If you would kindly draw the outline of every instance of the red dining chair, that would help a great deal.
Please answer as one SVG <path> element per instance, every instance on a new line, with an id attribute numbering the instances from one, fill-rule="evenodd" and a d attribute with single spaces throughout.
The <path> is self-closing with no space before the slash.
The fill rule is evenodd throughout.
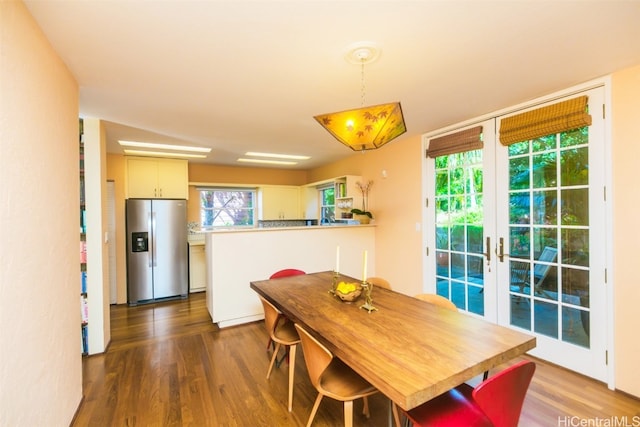
<path id="1" fill-rule="evenodd" d="M 289 269 L 283 269 L 276 272 L 271 275 L 269 279 L 274 279 L 278 278 L 287 277 L 307 274 L 303 271 L 298 269 L 287 268 Z"/>
<path id="2" fill-rule="evenodd" d="M 535 370 L 535 363 L 525 360 L 507 368 L 481 383 L 475 389 L 465 383 L 405 413 L 410 422 L 415 426 L 469 426 L 517 427 L 526 394 Z"/>
<path id="3" fill-rule="evenodd" d="M 269 279 L 274 279 L 307 274 L 303 271 L 298 269 L 288 268 L 277 271 L 270 276 Z M 267 352 L 272 346 L 275 350 L 275 345 L 270 336 L 266 345 Z M 280 365 L 281 361 L 276 363 L 276 367 Z"/>

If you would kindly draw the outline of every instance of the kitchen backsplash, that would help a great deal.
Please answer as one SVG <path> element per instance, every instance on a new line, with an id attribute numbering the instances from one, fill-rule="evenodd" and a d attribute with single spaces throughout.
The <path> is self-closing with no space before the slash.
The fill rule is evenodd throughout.
<path id="1" fill-rule="evenodd" d="M 317 225 L 317 220 L 309 220 L 302 219 L 298 220 L 258 220 L 258 227 L 262 228 L 285 227 L 306 226 Z"/>

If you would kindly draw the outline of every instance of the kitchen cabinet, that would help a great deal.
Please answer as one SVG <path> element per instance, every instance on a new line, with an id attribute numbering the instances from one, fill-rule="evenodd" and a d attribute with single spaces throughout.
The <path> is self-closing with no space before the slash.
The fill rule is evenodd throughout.
<path id="1" fill-rule="evenodd" d="M 300 196 L 300 189 L 296 186 L 264 186 L 259 188 L 259 194 L 258 196 L 260 209 L 259 219 L 264 220 L 293 219 L 301 219 L 299 204 Z"/>
<path id="2" fill-rule="evenodd" d="M 204 291 L 206 287 L 206 259 L 204 242 L 200 243 L 193 243 L 189 242 L 189 288 L 191 293 Z"/>
<path id="3" fill-rule="evenodd" d="M 144 158 L 127 157 L 126 162 L 126 178 L 127 198 L 148 198 L 171 199 L 188 199 L 188 160 L 168 159 Z"/>

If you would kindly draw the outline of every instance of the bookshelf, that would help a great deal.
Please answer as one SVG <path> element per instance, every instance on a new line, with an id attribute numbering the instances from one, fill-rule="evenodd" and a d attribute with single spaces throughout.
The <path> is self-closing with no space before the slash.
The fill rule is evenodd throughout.
<path id="1" fill-rule="evenodd" d="M 87 229 L 86 216 L 85 181 L 84 152 L 84 143 L 83 120 L 80 118 L 79 125 L 79 188 L 80 228 L 80 299 L 81 325 L 81 351 L 83 355 L 88 355 L 88 330 L 89 324 L 87 290 L 87 248 L 86 233 Z"/>

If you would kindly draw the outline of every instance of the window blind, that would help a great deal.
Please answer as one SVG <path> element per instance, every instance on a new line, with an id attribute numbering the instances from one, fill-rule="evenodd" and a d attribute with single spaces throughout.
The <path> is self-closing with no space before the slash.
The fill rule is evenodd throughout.
<path id="1" fill-rule="evenodd" d="M 517 142 L 533 139 L 548 135 L 571 130 L 586 126 L 590 126 L 592 122 L 591 116 L 588 113 L 588 96 L 582 96 L 505 118 L 501 120 L 500 129 L 500 143 L 506 147 Z"/>
<path id="2" fill-rule="evenodd" d="M 435 158 L 435 157 L 479 149 L 483 148 L 482 135 L 483 126 L 478 126 L 476 127 L 467 129 L 451 134 L 431 139 L 426 153 L 427 157 Z"/>

